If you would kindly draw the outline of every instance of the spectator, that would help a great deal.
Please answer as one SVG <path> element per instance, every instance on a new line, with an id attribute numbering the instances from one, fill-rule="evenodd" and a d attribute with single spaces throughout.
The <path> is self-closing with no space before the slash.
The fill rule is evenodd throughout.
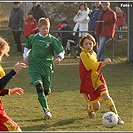
<path id="1" fill-rule="evenodd" d="M 79 9 L 73 20 L 74 20 L 75 24 L 76 23 L 73 29 L 73 31 L 84 31 L 88 31 L 88 24 L 90 19 L 88 15 L 89 15 L 89 8 L 88 8 L 86 3 L 82 3 L 79 5 Z M 79 39 L 81 38 L 83 34 L 86 34 L 83 32 L 84 33 L 80 32 L 79 33 L 78 35 Z M 79 57 L 79 55 L 81 51 L 80 47 L 78 47 L 77 57 Z M 72 34 L 74 35 L 77 33 L 75 32 Z"/>
<path id="2" fill-rule="evenodd" d="M 99 39 L 98 49 L 97 51 L 97 55 L 98 61 L 102 61 L 104 60 L 106 47 L 105 46 L 106 43 L 109 39 L 114 37 L 116 25 L 117 17 L 116 19 L 116 14 L 110 7 L 110 2 L 102 2 L 102 7 L 103 7 L 100 12 L 99 15 L 95 30 L 94 30 L 96 35 Z"/>
<path id="3" fill-rule="evenodd" d="M 46 18 L 47 17 L 45 11 L 43 10 L 38 2 L 32 2 L 33 6 L 31 10 L 33 13 L 33 15 L 37 22 L 38 22 L 38 21 L 41 17 L 45 17 Z"/>
<path id="4" fill-rule="evenodd" d="M 14 7 L 11 12 L 10 19 L 9 17 L 9 22 L 8 26 L 12 31 L 16 45 L 17 45 L 17 52 L 21 52 L 22 54 L 21 38 L 20 40 L 22 30 L 23 30 L 24 21 L 23 16 L 24 18 L 24 12 L 20 7 L 20 3 L 18 2 L 14 2 Z"/>
<path id="5" fill-rule="evenodd" d="M 73 32 L 63 32 L 59 34 L 58 37 L 59 40 L 62 41 L 63 46 L 65 49 L 66 50 L 66 54 L 70 55 L 70 47 L 74 45 L 77 45 L 78 41 L 78 38 L 71 33 Z M 65 19 L 62 23 L 63 26 L 64 27 L 59 30 L 63 31 L 72 31 L 73 29 Z"/>
<path id="6" fill-rule="evenodd" d="M 57 30 L 60 31 L 63 27 L 63 24 L 61 23 L 60 22 L 57 26 Z M 60 41 L 61 38 L 60 37 L 60 32 L 59 32 L 56 34 L 56 39 L 57 37 Z"/>
<path id="7" fill-rule="evenodd" d="M 34 18 L 33 16 L 33 12 L 31 11 L 29 12 L 28 13 L 28 17 L 25 22 L 24 25 L 24 35 L 27 39 L 28 38 L 30 34 L 35 34 L 37 32 L 38 26 L 37 22 Z"/>
<path id="8" fill-rule="evenodd" d="M 61 23 L 60 22 L 57 26 L 58 31 L 59 30 L 63 28 L 63 24 Z"/>
<path id="9" fill-rule="evenodd" d="M 94 37 L 98 45 L 98 40 L 94 32 L 94 30 L 96 26 L 96 22 L 98 19 L 99 14 L 100 10 L 102 7 L 101 2 L 95 2 L 95 4 L 92 8 L 89 13 L 90 19 L 89 23 L 89 27 L 90 31 L 92 31 L 90 34 Z M 96 53 L 97 51 L 97 46 L 97 45 L 93 47 L 95 48 L 93 48 Z"/>
<path id="10" fill-rule="evenodd" d="M 120 7 L 115 7 L 115 10 L 117 18 L 117 29 L 121 31 L 123 30 L 123 26 L 125 26 L 125 21 L 126 17 Z M 123 37 L 122 36 L 122 32 L 119 32 L 117 35 L 117 39 L 122 39 Z"/>
<path id="11" fill-rule="evenodd" d="M 89 8 L 87 8 L 87 4 L 86 3 L 82 3 L 79 5 L 79 9 L 78 12 L 74 18 L 73 20 L 75 20 L 73 21 L 77 23 L 75 25 L 73 31 L 79 31 L 77 30 L 82 31 L 88 31 L 88 27 L 89 19 L 90 19 L 88 15 L 89 13 Z M 86 33 L 79 32 L 79 37 L 82 37 L 83 33 L 84 34 Z M 75 35 L 75 33 L 72 34 Z"/>

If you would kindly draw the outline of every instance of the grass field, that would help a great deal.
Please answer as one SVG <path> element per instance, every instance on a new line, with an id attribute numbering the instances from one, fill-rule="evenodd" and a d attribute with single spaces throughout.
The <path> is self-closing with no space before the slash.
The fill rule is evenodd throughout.
<path id="1" fill-rule="evenodd" d="M 37 95 L 34 87 L 30 83 L 30 78 L 28 74 L 27 68 L 20 71 L 11 82 L 6 87 L 12 88 L 17 86 L 24 88 L 25 94 L 19 97 L 15 95 L 9 96 L 1 97 L 3 101 L 3 106 L 8 114 L 14 121 L 18 123 L 23 131 L 133 131 L 133 123 L 132 91 L 132 76 L 131 63 L 126 62 L 126 57 L 118 57 L 113 60 L 113 62 L 102 69 L 102 71 L 108 85 L 109 91 L 112 98 L 113 98 L 120 116 L 125 122 L 125 124 L 121 126 L 119 125 L 113 128 L 107 128 L 102 125 L 101 120 L 102 115 L 109 110 L 105 105 L 103 101 L 101 101 L 101 109 L 97 112 L 97 116 L 94 120 L 89 118 L 85 109 L 85 101 L 82 94 L 79 93 L 79 82 L 78 63 L 78 59 L 70 58 L 66 58 L 62 61 L 60 65 L 55 66 L 55 71 L 52 77 L 52 92 L 48 99 L 50 110 L 51 108 L 53 118 L 47 121 L 43 120 L 43 111 L 37 99 Z M 11 52 L 9 57 L 4 57 L 2 65 L 6 72 L 9 72 L 12 68 L 15 62 L 22 60 L 22 55 L 18 53 Z"/>

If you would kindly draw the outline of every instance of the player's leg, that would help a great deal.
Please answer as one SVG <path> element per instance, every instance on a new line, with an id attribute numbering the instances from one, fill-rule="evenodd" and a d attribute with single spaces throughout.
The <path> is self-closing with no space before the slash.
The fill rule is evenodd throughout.
<path id="1" fill-rule="evenodd" d="M 91 118 L 97 117 L 96 116 L 95 112 L 100 109 L 100 102 L 98 100 L 97 102 L 92 104 L 93 103 L 89 103 L 86 105 L 86 109 L 88 113 L 88 114 L 90 117 Z"/>
<path id="2" fill-rule="evenodd" d="M 44 87 L 43 82 L 44 84 L 43 80 L 42 76 L 37 73 L 30 73 L 30 76 L 32 80 L 33 85 L 35 85 L 38 97 L 38 100 L 43 109 L 44 113 L 44 115 L 48 112 L 50 112 L 50 108 L 49 110 L 47 99 L 46 94 L 48 94 L 47 89 L 44 89 Z M 47 83 L 45 83 L 46 87 L 47 85 Z"/>
<path id="3" fill-rule="evenodd" d="M 22 131 L 18 125 L 18 124 L 13 121 L 8 115 L 1 113 L 0 116 L 0 131 L 9 131 L 10 132 L 11 131 L 22 132 Z"/>
<path id="4" fill-rule="evenodd" d="M 113 100 L 110 96 L 109 94 L 102 94 L 102 97 L 106 104 L 106 105 L 110 110 L 111 111 L 118 115 L 118 124 L 124 124 L 124 121 L 121 120 L 119 116 L 116 108 Z"/>
<path id="5" fill-rule="evenodd" d="M 38 95 L 38 99 L 41 105 L 44 110 L 45 113 L 48 109 L 49 112 L 49 109 L 46 96 L 44 92 L 44 89 L 42 84 L 41 83 L 36 85 L 34 86 L 36 86 L 36 90 Z"/>
<path id="6" fill-rule="evenodd" d="M 117 114 L 117 112 L 114 102 L 110 96 L 108 95 L 110 94 L 103 94 L 102 97 L 105 102 L 107 107 L 109 107 L 110 111 L 115 112 L 113 113 Z"/>
<path id="7" fill-rule="evenodd" d="M 44 88 L 42 84 L 38 84 L 37 86 L 36 84 L 37 95 L 38 93 L 38 99 L 44 111 L 44 119 L 50 119 L 51 117 L 50 108 L 49 110 L 48 104 L 47 97 L 44 92 Z"/>
<path id="8" fill-rule="evenodd" d="M 47 99 L 47 105 L 48 103 L 48 96 L 51 92 L 51 87 L 50 89 L 51 83 L 51 75 L 45 75 L 42 80 L 43 82 L 44 93 Z M 52 118 L 52 116 L 51 112 L 49 108 L 48 109 L 46 108 L 44 112 L 44 119 L 48 119 Z"/>
<path id="9" fill-rule="evenodd" d="M 95 112 L 100 109 L 100 101 L 99 103 L 100 98 L 97 97 L 97 94 L 94 95 L 93 93 L 91 94 L 84 94 L 84 97 L 87 103 L 86 108 L 87 111 L 89 116 L 91 117 L 89 118 L 93 118 L 97 116 L 96 115 Z"/>

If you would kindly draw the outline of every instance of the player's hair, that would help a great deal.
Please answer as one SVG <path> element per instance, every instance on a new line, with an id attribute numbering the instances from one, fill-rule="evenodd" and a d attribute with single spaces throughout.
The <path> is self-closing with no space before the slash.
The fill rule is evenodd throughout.
<path id="1" fill-rule="evenodd" d="M 9 54 L 8 53 L 10 48 L 7 42 L 1 37 L 0 38 L 0 62 L 2 59 L 3 55 L 9 56 Z"/>
<path id="2" fill-rule="evenodd" d="M 82 48 L 83 44 L 83 43 L 86 38 L 92 41 L 93 42 L 93 46 L 96 46 L 96 42 L 95 39 L 91 34 L 87 33 L 84 35 L 83 35 L 80 41 L 80 45 Z"/>
<path id="3" fill-rule="evenodd" d="M 103 1 L 102 4 L 108 4 L 106 5 L 110 6 L 110 2 L 108 1 Z"/>
<path id="4" fill-rule="evenodd" d="M 39 29 L 42 25 L 49 26 L 50 26 L 50 22 L 48 18 L 45 18 L 43 17 L 39 19 L 38 23 L 38 27 Z"/>

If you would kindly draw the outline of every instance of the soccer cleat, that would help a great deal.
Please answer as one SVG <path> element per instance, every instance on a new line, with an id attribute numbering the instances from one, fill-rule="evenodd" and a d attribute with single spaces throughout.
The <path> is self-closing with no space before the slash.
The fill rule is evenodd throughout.
<path id="1" fill-rule="evenodd" d="M 124 121 L 120 119 L 122 118 L 118 117 L 118 124 L 123 125 L 124 123 Z"/>
<path id="2" fill-rule="evenodd" d="M 51 119 L 52 118 L 52 114 L 49 112 L 45 112 L 44 117 L 45 120 Z"/>
<path id="3" fill-rule="evenodd" d="M 95 112 L 89 112 L 88 110 L 88 114 L 90 118 L 95 118 L 96 116 Z"/>
<path id="4" fill-rule="evenodd" d="M 87 112 L 90 118 L 95 118 L 96 116 L 95 112 L 90 112 L 88 109 L 90 105 L 88 104 L 87 103 L 86 108 Z"/>

